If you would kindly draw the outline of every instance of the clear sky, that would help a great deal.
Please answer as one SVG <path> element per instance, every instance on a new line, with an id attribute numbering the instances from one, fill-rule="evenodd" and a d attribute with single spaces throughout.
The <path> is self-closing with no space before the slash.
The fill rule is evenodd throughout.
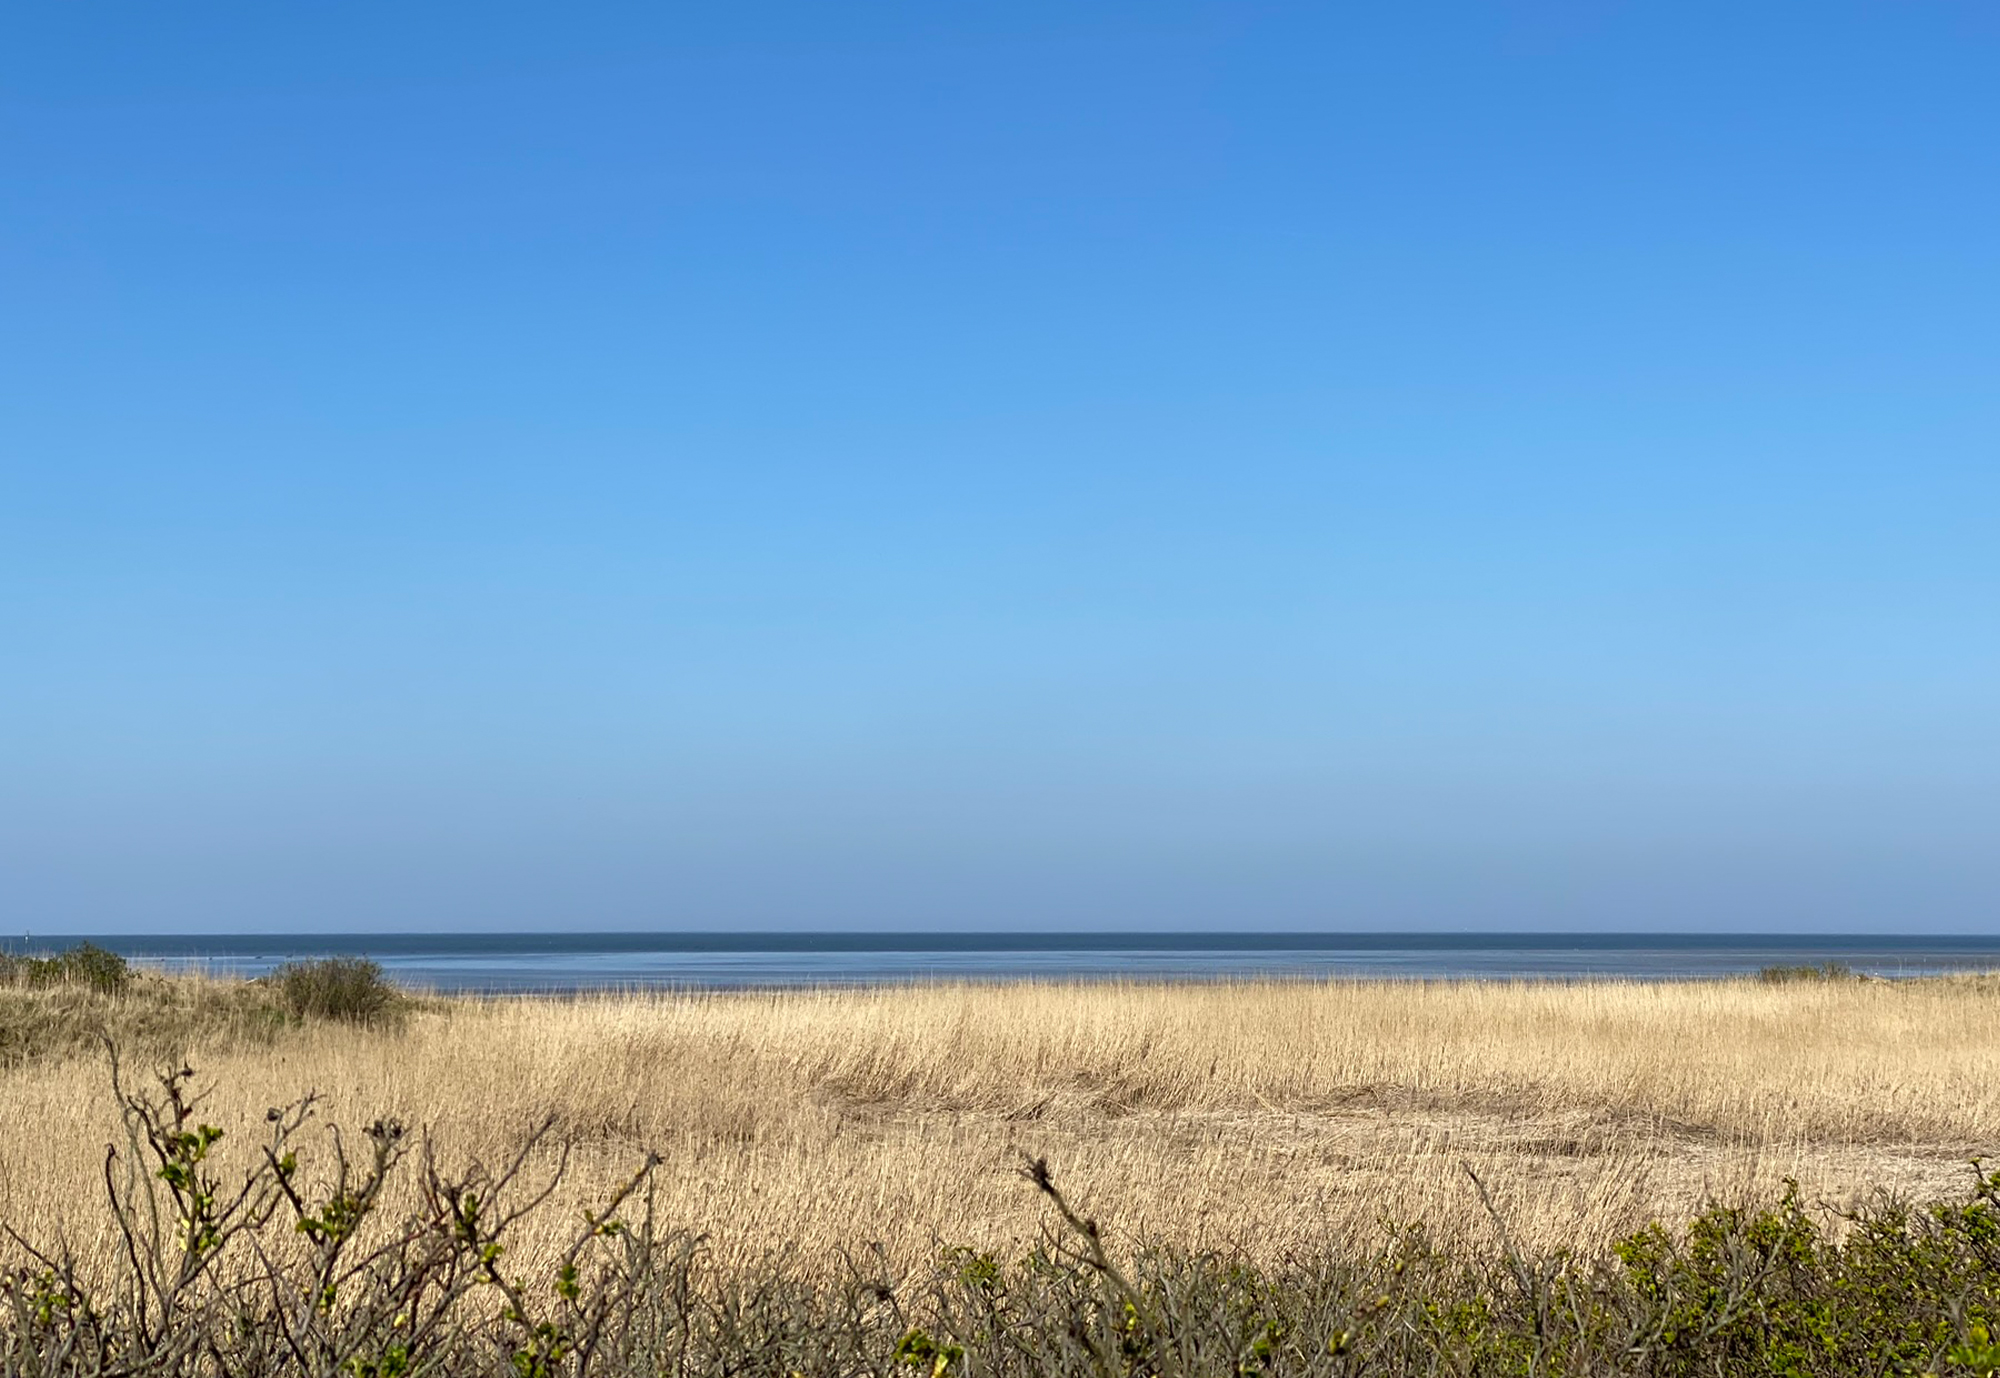
<path id="1" fill-rule="evenodd" d="M 726 927 L 1997 929 L 2000 902 L 2000 7 L 1979 3 L 1031 4 L 20 4 L 0 16 L 0 927 L 10 931 Z"/>

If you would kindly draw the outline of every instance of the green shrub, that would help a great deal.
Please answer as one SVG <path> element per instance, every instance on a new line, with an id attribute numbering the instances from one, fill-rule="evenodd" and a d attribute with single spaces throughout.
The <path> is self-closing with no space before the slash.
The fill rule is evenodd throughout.
<path id="1" fill-rule="evenodd" d="M 334 957 L 290 962 L 277 967 L 271 978 L 292 1010 L 300 1018 L 321 1018 L 360 1023 L 372 1022 L 389 1012 L 396 1002 L 396 991 L 384 978 L 381 966 L 373 960 L 356 957 Z"/>
<path id="2" fill-rule="evenodd" d="M 1830 960 L 1816 965 L 1767 965 L 1758 972 L 1758 979 L 1767 984 L 1783 984 L 1801 982 L 1849 981 L 1859 979 L 1858 974 L 1845 963 Z"/>
<path id="3" fill-rule="evenodd" d="M 0 974 L 16 983 L 39 987 L 76 984 L 106 994 L 121 992 L 129 984 L 132 972 L 126 958 L 85 941 L 65 951 L 46 956 L 0 956 Z"/>

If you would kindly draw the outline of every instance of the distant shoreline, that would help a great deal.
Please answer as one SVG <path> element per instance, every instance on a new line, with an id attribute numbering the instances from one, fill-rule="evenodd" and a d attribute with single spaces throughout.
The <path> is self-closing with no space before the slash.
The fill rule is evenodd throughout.
<path id="1" fill-rule="evenodd" d="M 1766 967 L 1813 967 L 1834 961 L 1865 977 L 1907 978 L 2000 969 L 2000 935 L 1405 933 L 636 933 L 412 933 L 51 936 L 0 941 L 0 951 L 46 950 L 89 941 L 143 965 L 254 978 L 287 961 L 343 956 L 369 957 L 397 983 L 441 993 L 570 995 L 618 990 L 841 988 L 947 982 L 1197 982 L 1258 980 L 1706 980 L 1754 975 Z"/>

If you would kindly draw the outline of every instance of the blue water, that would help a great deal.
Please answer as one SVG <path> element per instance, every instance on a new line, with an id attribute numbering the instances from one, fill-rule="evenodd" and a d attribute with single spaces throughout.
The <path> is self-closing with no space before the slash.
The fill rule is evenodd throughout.
<path id="1" fill-rule="evenodd" d="M 398 982 L 450 992 L 569 992 L 613 988 L 724 988 L 843 985 L 922 980 L 1069 979 L 1398 978 L 1546 979 L 1612 977 L 1652 980 L 1740 975 L 1773 964 L 1843 962 L 1858 971 L 1892 978 L 2000 968 L 2000 936 L 1341 933 L 1301 934 L 1187 933 L 492 933 L 420 934 L 99 936 L 89 940 L 147 964 L 256 976 L 287 960 L 335 955 L 370 956 Z M 9 949 L 60 947 L 81 938 L 8 941 Z"/>

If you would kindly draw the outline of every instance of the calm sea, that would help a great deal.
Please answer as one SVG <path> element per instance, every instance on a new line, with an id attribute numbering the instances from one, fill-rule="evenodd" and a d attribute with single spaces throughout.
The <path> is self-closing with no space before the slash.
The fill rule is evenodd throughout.
<path id="1" fill-rule="evenodd" d="M 559 992 L 638 987 L 724 988 L 839 985 L 926 980 L 1062 979 L 1397 978 L 1547 979 L 1613 977 L 1653 980 L 1750 974 L 1767 965 L 1841 962 L 1858 971 L 1894 978 L 2000 968 L 2000 936 L 1296 933 L 626 933 L 278 934 L 196 936 L 101 936 L 88 939 L 144 963 L 254 976 L 288 960 L 336 955 L 372 957 L 397 981 L 442 991 Z M 9 949 L 67 946 L 80 938 L 12 939 Z"/>

